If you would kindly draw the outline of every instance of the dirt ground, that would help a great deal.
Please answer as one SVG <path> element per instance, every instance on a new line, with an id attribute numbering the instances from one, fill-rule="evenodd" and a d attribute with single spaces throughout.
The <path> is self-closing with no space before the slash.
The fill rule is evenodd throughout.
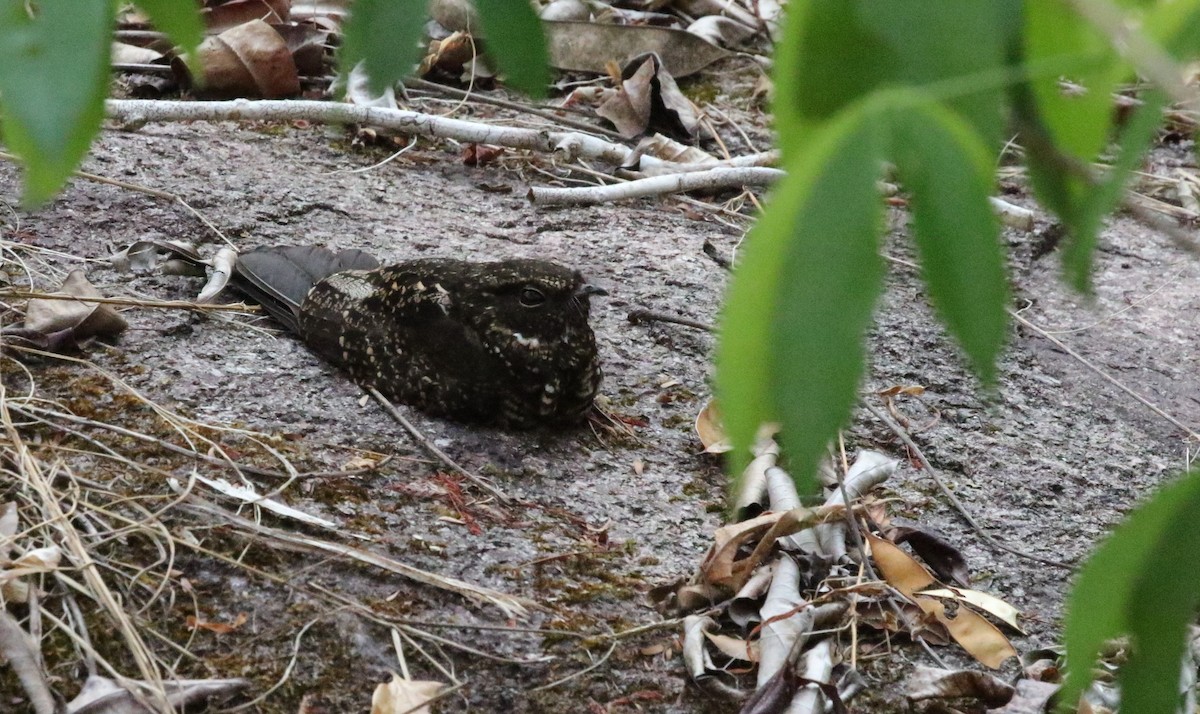
<path id="1" fill-rule="evenodd" d="M 148 603 L 138 620 L 183 647 L 153 644 L 181 677 L 249 677 L 256 702 L 255 712 L 366 712 L 373 687 L 399 669 L 389 624 L 397 622 L 478 650 L 474 654 L 423 639 L 431 657 L 466 682 L 440 710 L 509 711 L 728 711 L 734 708 L 689 684 L 678 655 L 677 626 L 614 640 L 603 636 L 662 621 L 646 592 L 694 571 L 720 521 L 726 491 L 719 461 L 703 454 L 691 424 L 710 391 L 712 335 L 670 324 L 630 324 L 627 313 L 637 307 L 715 322 L 728 274 L 700 250 L 706 240 L 728 253 L 743 233 L 669 198 L 583 208 L 536 208 L 523 198 L 527 185 L 547 181 L 518 156 L 481 168 L 463 166 L 454 147 L 426 142 L 384 167 L 352 173 L 387 156 L 382 149 L 352 150 L 341 128 L 191 124 L 103 132 L 83 169 L 178 195 L 216 224 L 239 247 L 312 243 L 368 249 L 386 261 L 428 256 L 549 258 L 578 268 L 611 294 L 593 303 L 609 410 L 635 423 L 632 436 L 601 429 L 526 433 L 464 426 L 405 411 L 431 441 L 526 505 L 507 509 L 478 502 L 458 511 L 447 498 L 442 469 L 360 390 L 292 340 L 250 320 L 170 310 L 127 309 L 131 327 L 113 347 L 93 346 L 84 355 L 157 404 L 202 422 L 280 436 L 277 445 L 303 472 L 294 482 L 250 479 L 289 504 L 368 537 L 363 547 L 424 569 L 531 599 L 541 606 L 524 619 L 344 558 L 289 552 L 184 509 L 162 516 L 172 535 L 229 557 L 225 562 L 193 548 L 175 548 L 165 597 L 130 591 Z M 1187 436 L 1043 337 L 1014 326 L 997 393 L 983 395 L 926 307 L 914 270 L 895 265 L 871 340 L 872 363 L 864 394 L 894 385 L 924 385 L 926 396 L 900 405 L 918 423 L 941 417 L 914 437 L 973 515 L 1001 541 L 1047 558 L 1077 563 L 1125 512 L 1186 465 Z M 1056 255 L 1033 259 L 1046 219 L 1032 232 L 1008 231 L 1017 310 L 1098 367 L 1193 429 L 1200 429 L 1200 371 L 1196 367 L 1200 264 L 1130 217 L 1114 218 L 1101 240 L 1093 300 L 1061 285 Z M 103 261 L 113 251 L 142 238 L 193 241 L 207 254 L 224 245 L 178 204 L 121 188 L 78 180 L 41 211 L 20 212 L 17 170 L 0 163 L 0 238 L 38 264 L 40 287 L 85 259 L 88 275 L 105 293 L 161 299 L 193 299 L 203 282 L 194 278 L 121 275 Z M 942 532 L 967 555 L 975 585 L 1020 607 L 1028 635 L 1014 639 L 1020 652 L 1055 643 L 1071 572 L 993 549 L 962 521 L 885 426 L 863 412 L 847 433 L 849 447 L 881 449 L 904 462 L 885 490 L 897 513 Z M 90 366 L 47 362 L 31 367 L 40 389 L 120 422 L 127 404 Z M 918 646 L 899 642 L 862 665 L 872 688 L 864 712 L 905 708 L 898 683 L 915 663 L 933 664 Z M 72 468 L 120 493 L 158 498 L 171 493 L 166 484 L 79 456 Z M 209 476 L 229 475 L 220 469 L 144 449 L 131 451 L 184 481 L 194 467 Z M 47 665 L 69 697 L 83 674 L 69 651 L 47 653 Z M 107 548 L 132 566 L 159 567 L 156 549 L 135 537 Z M 375 472 L 350 476 L 309 474 L 344 470 L 363 450 L 396 456 Z M 247 621 L 228 633 L 185 630 L 186 616 L 233 624 L 241 612 Z M 264 524 L 345 543 L 360 541 L 263 515 Z M 1186 145 L 1158 148 L 1154 166 L 1193 165 Z M 407 664 L 415 678 L 446 679 L 406 644 Z M 893 257 L 910 257 L 900 225 L 887 248 Z M 202 497 L 233 511 L 238 505 L 199 486 Z M 269 464 L 235 434 L 221 440 Z M 4 678 L 0 697 L 16 703 L 16 685 Z M 952 647 L 938 651 L 951 663 L 968 664 Z M 5 372 L 12 393 L 24 377 Z"/>

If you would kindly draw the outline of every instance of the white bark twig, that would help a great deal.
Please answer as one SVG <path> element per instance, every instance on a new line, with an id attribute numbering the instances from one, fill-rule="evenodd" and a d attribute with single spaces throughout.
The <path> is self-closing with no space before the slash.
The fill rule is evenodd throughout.
<path id="1" fill-rule="evenodd" d="M 780 169 L 761 167 L 720 167 L 707 170 L 639 179 L 625 183 L 591 187 L 567 188 L 531 187 L 527 195 L 530 201 L 537 205 L 589 205 L 625 199 L 701 190 L 711 190 L 742 187 L 749 185 L 764 186 L 773 184 L 786 174 Z"/>
<path id="2" fill-rule="evenodd" d="M 569 160 L 581 158 L 604 160 L 620 166 L 631 149 L 579 132 L 555 132 L 498 126 L 437 116 L 404 110 L 359 106 L 334 102 L 291 100 L 245 100 L 192 102 L 149 100 L 106 100 L 108 118 L 135 128 L 149 122 L 190 121 L 285 121 L 306 120 L 327 123 L 362 124 L 390 129 L 407 135 L 452 139 L 463 142 L 488 144 L 564 155 Z"/>

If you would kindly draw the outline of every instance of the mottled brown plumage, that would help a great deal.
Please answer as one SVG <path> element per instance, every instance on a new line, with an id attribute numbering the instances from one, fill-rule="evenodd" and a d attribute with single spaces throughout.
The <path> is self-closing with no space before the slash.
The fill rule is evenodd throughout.
<path id="1" fill-rule="evenodd" d="M 245 254 L 238 260 L 239 285 L 322 357 L 345 370 L 356 381 L 427 412 L 456 419 L 523 427 L 579 421 L 591 406 L 601 378 L 593 332 L 588 324 L 589 296 L 600 291 L 586 284 L 579 272 L 542 260 L 511 260 L 483 263 L 446 259 L 418 259 L 378 268 L 367 254 L 352 250 L 337 254 L 314 248 L 269 248 Z"/>

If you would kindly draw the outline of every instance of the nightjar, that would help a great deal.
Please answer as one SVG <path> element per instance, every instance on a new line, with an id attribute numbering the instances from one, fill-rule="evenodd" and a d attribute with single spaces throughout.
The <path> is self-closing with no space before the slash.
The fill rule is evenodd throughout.
<path id="1" fill-rule="evenodd" d="M 389 398 L 418 407 L 428 413 L 464 421 L 493 423 L 520 428 L 579 421 L 589 411 L 601 380 L 595 337 L 588 323 L 590 295 L 606 293 L 586 283 L 579 272 L 548 261 L 516 259 L 493 262 L 473 262 L 451 259 L 417 259 L 381 267 L 374 258 L 356 249 L 336 253 L 318 247 L 278 247 L 255 250 L 238 257 L 234 283 L 327 361 L 345 370 L 357 383 L 375 388 Z"/>

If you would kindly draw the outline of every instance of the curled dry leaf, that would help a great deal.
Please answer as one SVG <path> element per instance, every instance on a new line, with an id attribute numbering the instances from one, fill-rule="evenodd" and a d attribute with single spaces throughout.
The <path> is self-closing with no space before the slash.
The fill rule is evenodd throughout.
<path id="1" fill-rule="evenodd" d="M 112 64 L 150 64 L 163 57 L 162 53 L 149 48 L 114 41 L 111 46 L 110 55 Z"/>
<path id="2" fill-rule="evenodd" d="M 222 96 L 279 98 L 298 94 L 300 90 L 298 69 L 287 42 L 278 31 L 262 20 L 257 19 L 230 28 L 218 35 L 206 38 L 197 51 L 204 74 L 203 89 L 206 94 Z"/>
<path id="3" fill-rule="evenodd" d="M 465 66 L 469 65 L 478 53 L 473 37 L 466 32 L 456 31 L 444 39 L 431 41 L 427 54 L 423 57 L 418 70 L 418 74 L 423 77 L 428 76 L 436 70 L 455 76 L 459 75 Z"/>
<path id="4" fill-rule="evenodd" d="M 704 635 L 716 648 L 729 658 L 752 662 L 757 662 L 759 658 L 759 645 L 757 641 L 750 641 L 740 638 L 713 632 L 705 631 Z"/>
<path id="5" fill-rule="evenodd" d="M 622 168 L 640 171 L 648 176 L 659 175 L 697 169 L 718 163 L 718 159 L 698 148 L 681 143 L 661 134 L 654 135 L 640 140 L 623 162 Z M 642 156 L 651 156 L 662 160 L 649 167 L 641 167 Z"/>
<path id="6" fill-rule="evenodd" d="M 173 241 L 148 239 L 136 241 L 117 253 L 109 257 L 109 261 L 118 271 L 139 273 L 158 271 L 165 274 L 203 276 L 205 272 L 204 264 L 199 254 L 191 244 Z"/>
<path id="7" fill-rule="evenodd" d="M 901 394 L 912 396 L 922 396 L 925 392 L 925 388 L 921 385 L 893 385 L 893 386 L 877 392 L 878 395 L 887 398 L 894 397 Z"/>
<path id="8" fill-rule="evenodd" d="M 655 52 L 631 58 L 623 68 L 618 88 L 595 112 L 600 116 L 609 120 L 623 137 L 630 138 L 651 130 L 690 139 L 694 137 L 699 121 L 699 111 L 681 92 L 671 74 L 666 70 L 660 57 Z"/>
<path id="9" fill-rule="evenodd" d="M 988 593 L 966 588 L 936 588 L 920 591 L 920 595 L 961 601 L 989 614 L 1008 625 L 1018 632 L 1024 634 L 1018 623 L 1020 612 L 1016 607 L 999 598 Z"/>
<path id="10" fill-rule="evenodd" d="M 704 453 L 723 453 L 732 449 L 732 445 L 725 434 L 719 411 L 715 399 L 710 398 L 698 414 L 695 421 L 695 430 L 704 448 Z"/>
<path id="11" fill-rule="evenodd" d="M 969 670 L 954 670 L 917 666 L 906 683 L 906 697 L 912 701 L 935 699 L 969 698 L 978 700 L 990 708 L 1004 706 L 1012 699 L 1015 688 L 987 673 Z"/>
<path id="12" fill-rule="evenodd" d="M 391 682 L 379 684 L 373 692 L 371 714 L 426 714 L 430 711 L 428 706 L 424 706 L 438 695 L 445 685 L 439 682 L 405 679 L 394 673 Z"/>

